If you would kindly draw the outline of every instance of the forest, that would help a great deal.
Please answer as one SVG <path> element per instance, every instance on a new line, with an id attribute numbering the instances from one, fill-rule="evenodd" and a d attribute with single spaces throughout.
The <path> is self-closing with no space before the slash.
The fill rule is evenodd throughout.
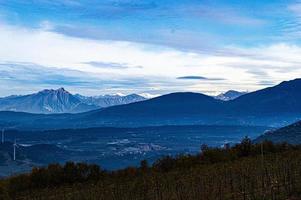
<path id="1" fill-rule="evenodd" d="M 254 143 L 248 138 L 244 138 L 240 143 L 233 146 L 226 145 L 222 148 L 214 148 L 204 145 L 200 146 L 200 153 L 196 155 L 179 155 L 175 157 L 166 156 L 150 164 L 144 159 L 138 167 L 129 167 L 121 170 L 107 171 L 97 165 L 82 163 L 67 162 L 63 165 L 57 164 L 51 164 L 46 167 L 33 168 L 31 173 L 16 175 L 0 180 L 0 199 L 22 199 L 31 200 L 36 199 L 105 200 L 191 200 L 199 199 L 204 200 L 287 200 L 300 199 L 301 195 L 301 146 L 284 143 L 277 144 L 267 141 L 260 143 Z"/>

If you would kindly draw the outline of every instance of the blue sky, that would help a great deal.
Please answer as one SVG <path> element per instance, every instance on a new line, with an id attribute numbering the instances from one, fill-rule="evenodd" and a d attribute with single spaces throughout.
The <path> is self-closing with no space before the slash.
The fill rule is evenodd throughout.
<path id="1" fill-rule="evenodd" d="M 2 48 L 0 50 L 0 96 L 15 94 L 23 94 L 46 88 L 64 87 L 74 93 L 89 95 L 120 93 L 134 93 L 155 95 L 179 91 L 191 91 L 214 94 L 231 89 L 251 91 L 277 84 L 282 81 L 301 77 L 301 43 L 301 1 L 283 0 L 258 1 L 236 0 L 156 0 L 90 0 L 0 0 L 0 40 Z"/>

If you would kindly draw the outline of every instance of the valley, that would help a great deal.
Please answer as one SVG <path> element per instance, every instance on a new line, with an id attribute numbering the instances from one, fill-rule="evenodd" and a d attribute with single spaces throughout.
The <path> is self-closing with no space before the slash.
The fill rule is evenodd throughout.
<path id="1" fill-rule="evenodd" d="M 139 165 L 140 161 L 146 159 L 151 163 L 163 156 L 167 155 L 194 154 L 199 153 L 202 144 L 206 144 L 212 147 L 221 147 L 225 144 L 234 144 L 240 141 L 243 137 L 248 136 L 254 138 L 266 131 L 271 129 L 270 127 L 254 126 L 255 127 L 247 126 L 162 126 L 158 127 L 122 128 L 112 128 L 106 127 L 100 128 L 78 129 L 72 129 L 45 131 L 23 131 L 9 130 L 5 131 L 6 148 L 5 150 L 0 143 L 0 155 L 5 158 L 0 159 L 1 176 L 5 176 L 30 170 L 32 166 L 41 166 L 56 162 L 63 163 L 67 161 L 83 162 L 99 164 L 102 168 L 110 170 L 119 169 L 130 166 L 135 166 Z M 16 137 L 19 148 L 17 148 L 16 161 L 12 160 L 13 142 Z"/>

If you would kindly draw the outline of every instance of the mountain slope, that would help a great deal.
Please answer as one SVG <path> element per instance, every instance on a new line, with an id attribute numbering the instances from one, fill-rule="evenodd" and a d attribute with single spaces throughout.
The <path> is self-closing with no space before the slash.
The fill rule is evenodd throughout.
<path id="1" fill-rule="evenodd" d="M 182 93 L 173 93 L 155 98 L 151 99 L 147 101 L 140 102 L 133 104 L 116 107 L 112 107 L 111 109 L 107 109 L 102 112 L 106 113 L 113 112 L 121 110 L 129 114 L 141 114 L 149 112 L 156 114 L 168 115 L 171 114 L 199 114 L 206 113 L 214 111 L 218 111 L 218 108 L 224 103 L 209 96 L 197 93 L 184 92 Z"/>
<path id="2" fill-rule="evenodd" d="M 202 94 L 194 93 L 174 93 L 144 101 L 129 104 L 110 107 L 84 113 L 72 114 L 64 114 L 46 115 L 11 112 L 0 112 L 0 126 L 9 127 L 13 127 L 19 129 L 48 129 L 71 128 L 81 128 L 103 126 L 140 126 L 178 124 L 182 125 L 189 124 L 215 124 L 211 119 L 216 120 L 216 113 L 223 110 L 224 102 Z"/>
<path id="3" fill-rule="evenodd" d="M 254 92 L 246 94 L 236 99 L 229 102 L 229 108 L 231 108 L 234 113 L 241 114 L 257 114 L 255 115 L 264 114 L 288 114 L 301 113 L 301 79 L 294 79 L 296 80 L 282 82 L 279 85 Z"/>
<path id="4" fill-rule="evenodd" d="M 81 123 L 86 125 L 93 126 L 133 126 L 167 125 L 176 125 L 199 124 L 208 124 L 206 123 L 214 124 L 211 119 L 215 114 L 223 109 L 223 101 L 217 100 L 212 97 L 196 93 L 174 93 L 143 101 L 129 104 L 110 107 L 100 110 L 96 110 L 81 114 L 80 119 Z"/>
<path id="5" fill-rule="evenodd" d="M 191 116 L 198 115 L 196 116 L 207 115 L 213 115 L 222 110 L 223 110 L 224 101 L 217 100 L 212 97 L 205 95 L 197 93 L 188 93 L 173 93 L 165 95 L 148 100 L 130 104 L 112 107 L 101 110 L 92 111 L 90 114 L 94 117 L 115 116 L 125 116 L 130 118 L 134 116 L 134 118 L 143 116 L 146 117 L 156 117 L 160 118 L 168 116 L 173 117 L 181 116 L 182 117 L 187 116 Z"/>
<path id="6" fill-rule="evenodd" d="M 266 125 L 278 127 L 286 125 L 300 119 L 301 115 L 301 84 L 301 79 L 297 79 L 291 81 L 283 82 L 279 85 L 250 93 L 241 96 L 236 99 L 228 101 L 222 101 L 202 94 L 192 93 L 176 93 L 165 95 L 141 102 L 120 106 L 111 107 L 101 110 L 96 110 L 86 114 L 82 119 L 87 123 L 92 121 L 94 125 L 101 121 L 101 123 L 113 125 L 119 124 L 137 126 L 151 124 L 151 125 L 164 124 L 228 124 L 251 125 Z"/>
<path id="7" fill-rule="evenodd" d="M 32 94 L 23 96 L 12 96 L 0 99 L 0 110 L 5 111 L 25 112 L 32 113 L 43 113 L 47 114 L 52 113 L 74 113 L 97 109 L 97 107 L 92 105 L 88 105 L 83 103 L 77 98 L 68 92 L 63 88 L 56 90 L 44 90 L 37 93 Z"/>
<path id="8" fill-rule="evenodd" d="M 266 140 L 272 141 L 278 143 L 282 142 L 286 142 L 292 144 L 301 144 L 301 121 L 299 121 L 295 123 L 273 131 L 268 132 L 263 135 L 259 137 L 254 141 L 259 142 Z"/>
<path id="9" fill-rule="evenodd" d="M 301 79 L 297 79 L 291 81 L 283 82 L 279 85 L 250 93 L 241 96 L 236 99 L 228 101 L 222 101 L 202 94 L 192 93 L 175 93 L 155 98 L 147 101 L 121 106 L 112 107 L 99 111 L 94 111 L 87 117 L 88 121 L 94 119 L 107 121 L 107 123 L 112 123 L 112 125 L 118 122 L 128 124 L 137 124 L 147 121 L 153 124 L 162 123 L 178 124 L 176 123 L 191 124 L 199 123 L 202 124 L 229 124 L 252 125 L 266 125 L 279 127 L 300 119 L 301 115 L 301 84 Z"/>
<path id="10" fill-rule="evenodd" d="M 113 95 L 108 95 L 93 97 L 87 97 L 80 95 L 73 95 L 67 91 L 63 88 L 55 90 L 45 90 L 32 94 L 21 96 L 11 96 L 3 98 L 0 98 L 0 111 L 12 111 L 19 112 L 38 113 L 48 114 L 65 113 L 79 113 L 106 107 L 131 103 L 145 100 L 145 98 L 141 96 L 134 94 L 129 95 L 125 96 Z"/>

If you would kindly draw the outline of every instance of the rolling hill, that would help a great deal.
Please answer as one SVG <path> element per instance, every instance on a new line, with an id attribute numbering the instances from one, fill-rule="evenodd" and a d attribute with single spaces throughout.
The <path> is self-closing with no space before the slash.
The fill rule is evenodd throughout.
<path id="1" fill-rule="evenodd" d="M 97 110 L 86 114 L 86 119 L 92 120 L 106 119 L 110 123 L 140 125 L 146 123 L 156 124 L 160 123 L 179 124 L 229 124 L 252 125 L 266 125 L 279 127 L 297 121 L 301 116 L 301 95 L 299 91 L 301 90 L 301 78 L 296 80 L 288 81 L 275 86 L 243 95 L 231 101 L 222 101 L 206 95 L 194 93 L 176 93 L 165 95 L 145 101 L 121 106 L 112 107 L 102 110 Z"/>
<path id="2" fill-rule="evenodd" d="M 301 86 L 301 79 L 295 79 L 295 80 L 283 82 L 278 85 L 243 95 L 233 101 L 229 101 L 229 105 L 234 113 L 247 114 L 258 114 L 262 113 L 263 114 L 284 114 L 301 113 L 301 92 L 300 94 Z"/>

